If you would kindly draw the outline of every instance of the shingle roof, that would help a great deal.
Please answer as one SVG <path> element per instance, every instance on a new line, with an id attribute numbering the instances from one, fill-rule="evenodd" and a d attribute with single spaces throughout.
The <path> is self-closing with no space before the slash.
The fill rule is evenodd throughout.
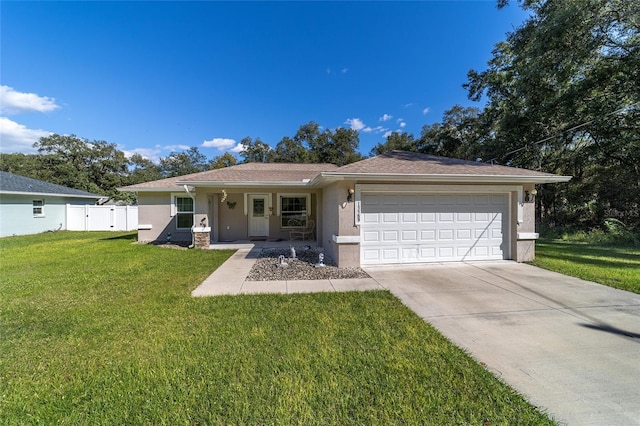
<path id="1" fill-rule="evenodd" d="M 120 189 L 131 191 L 157 190 L 168 189 L 175 190 L 177 185 L 184 183 L 208 183 L 212 184 L 235 183 L 259 184 L 272 183 L 278 184 L 295 183 L 302 183 L 316 177 L 320 172 L 337 170 L 339 168 L 332 164 L 308 164 L 286 163 L 244 163 L 238 165 L 192 174 L 159 180 L 128 186 Z"/>
<path id="2" fill-rule="evenodd" d="M 416 180 L 437 180 L 456 179 L 460 181 L 476 181 L 475 177 L 489 181 L 505 181 L 511 178 L 515 181 L 538 182 L 554 182 L 565 181 L 570 178 L 526 169 L 449 158 L 403 151 L 391 151 L 374 157 L 340 167 L 330 164 L 259 163 L 246 163 L 225 168 L 127 186 L 119 189 L 127 191 L 154 191 L 175 190 L 182 184 L 196 185 L 200 184 L 205 185 L 225 184 L 268 185 L 304 184 L 311 181 L 311 185 L 322 186 L 332 179 L 338 179 L 347 175 L 351 178 L 362 180 L 368 177 L 382 179 L 387 175 L 390 179 L 407 177 Z"/>
<path id="3" fill-rule="evenodd" d="M 463 160 L 397 150 L 387 152 L 377 156 L 346 165 L 335 171 L 336 174 L 394 174 L 417 175 L 465 175 L 541 177 L 552 177 L 557 175 L 519 168 Z"/>
<path id="4" fill-rule="evenodd" d="M 103 198 L 103 196 L 67 187 L 38 180 L 14 174 L 8 172 L 0 171 L 0 193 L 7 193 L 36 194 L 46 194 L 79 198 L 87 198 L 96 199 Z"/>

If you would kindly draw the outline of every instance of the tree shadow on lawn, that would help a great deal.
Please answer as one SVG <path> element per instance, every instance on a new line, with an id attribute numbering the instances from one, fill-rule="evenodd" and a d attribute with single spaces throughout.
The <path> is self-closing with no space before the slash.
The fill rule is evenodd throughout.
<path id="1" fill-rule="evenodd" d="M 578 265 L 590 266 L 607 268 L 628 269 L 636 269 L 640 268 L 640 263 L 631 263 L 620 260 L 597 259 L 589 258 L 585 258 L 579 255 L 565 254 L 552 254 L 546 253 L 542 256 L 549 259 L 570 261 Z"/>
<path id="2" fill-rule="evenodd" d="M 125 240 L 133 242 L 136 242 L 137 238 L 137 233 L 133 232 L 135 233 L 130 233 L 122 235 L 120 235 L 112 237 L 108 237 L 99 239 L 99 241 L 110 241 Z"/>
<path id="3" fill-rule="evenodd" d="M 580 255 L 587 256 L 607 257 L 610 258 L 613 256 L 620 259 L 635 261 L 640 264 L 640 249 L 638 254 L 629 252 L 636 249 L 632 248 L 623 248 L 609 247 L 593 246 L 585 244 L 569 243 L 554 241 L 546 241 L 535 244 L 536 246 L 544 249 L 555 250 L 559 250 L 563 251 L 563 256 L 570 255 L 575 257 Z M 551 256 L 544 254 L 544 256 Z"/>

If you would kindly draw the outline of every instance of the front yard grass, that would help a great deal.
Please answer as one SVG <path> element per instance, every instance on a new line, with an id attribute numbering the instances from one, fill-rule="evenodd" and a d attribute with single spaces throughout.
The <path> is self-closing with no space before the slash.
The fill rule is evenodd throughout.
<path id="1" fill-rule="evenodd" d="M 0 424 L 360 424 L 552 424 L 552 421 L 421 320 L 387 291 L 291 295 L 263 295 L 192 298 L 189 293 L 232 253 L 215 251 L 179 250 L 134 244 L 135 234 L 61 233 L 0 239 Z"/>
<path id="2" fill-rule="evenodd" d="M 568 275 L 640 294 L 640 249 L 628 247 L 599 246 L 582 242 L 543 239 L 536 242 L 536 258 L 530 264 Z"/>

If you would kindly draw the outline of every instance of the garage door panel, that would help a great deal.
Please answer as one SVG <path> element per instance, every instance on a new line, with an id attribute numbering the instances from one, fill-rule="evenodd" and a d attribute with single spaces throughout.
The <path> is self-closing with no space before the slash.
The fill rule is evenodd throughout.
<path id="1" fill-rule="evenodd" d="M 382 203 L 385 205 L 389 205 L 396 206 L 400 204 L 400 197 L 396 195 L 384 195 L 382 198 Z"/>
<path id="2" fill-rule="evenodd" d="M 398 195 L 386 194 L 364 194 L 362 200 L 361 258 L 363 264 L 425 262 L 502 259 L 508 255 L 506 239 L 508 235 L 508 202 L 509 198 L 507 194 L 455 194 L 451 195 L 407 194 Z"/>
<path id="3" fill-rule="evenodd" d="M 401 205 L 410 205 L 408 206 L 417 205 L 418 203 L 418 199 L 413 195 L 402 195 L 401 198 Z"/>
<path id="4" fill-rule="evenodd" d="M 405 247 L 403 246 L 401 250 L 402 250 L 402 259 L 407 262 L 415 262 L 419 260 L 419 256 L 418 255 L 419 251 L 417 246 L 411 246 Z"/>
<path id="5" fill-rule="evenodd" d="M 362 232 L 362 238 L 363 242 L 368 243 L 372 243 L 381 242 L 380 233 L 379 231 L 372 230 L 374 231 L 367 231 L 369 230 Z"/>
<path id="6" fill-rule="evenodd" d="M 386 223 L 387 224 L 397 224 L 399 221 L 399 217 L 398 213 L 383 213 L 382 216 L 382 222 Z"/>
<path id="7" fill-rule="evenodd" d="M 441 241 L 452 241 L 454 238 L 454 232 L 456 232 L 452 229 L 441 229 L 439 230 L 438 231 L 438 240 Z"/>
<path id="8" fill-rule="evenodd" d="M 432 212 L 428 212 L 430 213 L 420 213 L 420 222 L 423 223 L 435 223 L 436 221 L 436 213 Z"/>
<path id="9" fill-rule="evenodd" d="M 361 252 L 362 259 L 362 263 L 379 263 L 381 259 L 380 254 L 380 250 L 376 248 L 377 249 L 363 249 Z"/>
<path id="10" fill-rule="evenodd" d="M 417 243 L 418 241 L 418 230 L 403 230 L 401 236 L 401 241 L 404 243 Z"/>
<path id="11" fill-rule="evenodd" d="M 420 260 L 423 261 L 436 261 L 437 259 L 436 252 L 436 248 L 432 246 L 427 247 L 423 246 L 422 245 L 419 249 L 420 255 Z"/>
<path id="12" fill-rule="evenodd" d="M 381 250 L 382 254 L 382 259 L 386 262 L 390 263 L 399 261 L 400 259 L 400 248 L 394 247 L 387 247 L 389 248 L 384 248 Z"/>
<path id="13" fill-rule="evenodd" d="M 463 222 L 470 223 L 472 214 L 468 212 L 463 212 L 465 213 L 456 213 L 456 221 L 459 222 Z"/>
<path id="14" fill-rule="evenodd" d="M 363 213 L 361 217 L 362 222 L 366 224 L 368 223 L 371 224 L 375 224 L 380 222 L 380 218 L 378 213 Z"/>
<path id="15" fill-rule="evenodd" d="M 418 214 L 414 212 L 410 213 L 402 213 L 402 223 L 409 223 L 414 224 L 418 223 Z"/>
<path id="16" fill-rule="evenodd" d="M 489 204 L 489 196 L 487 195 L 474 195 L 473 198 L 473 204 L 476 205 L 484 205 Z"/>
<path id="17" fill-rule="evenodd" d="M 382 241 L 386 243 L 396 243 L 400 241 L 399 236 L 399 232 L 394 230 L 386 230 L 382 232 Z"/>
<path id="18" fill-rule="evenodd" d="M 423 242 L 431 242 L 436 240 L 436 231 L 432 229 L 427 230 L 421 229 L 420 232 L 420 241 Z"/>
<path id="19" fill-rule="evenodd" d="M 450 212 L 442 212 L 437 214 L 437 221 L 441 223 L 452 223 L 454 220 L 454 213 Z"/>
<path id="20" fill-rule="evenodd" d="M 470 229 L 458 229 L 456 232 L 456 240 L 469 241 L 471 240 L 472 230 Z"/>
<path id="21" fill-rule="evenodd" d="M 443 260 L 446 260 L 453 259 L 454 251 L 454 247 L 448 246 L 440 246 L 442 247 L 438 247 L 438 257 Z"/>
<path id="22" fill-rule="evenodd" d="M 485 246 L 478 246 L 474 247 L 474 255 L 480 257 L 488 256 L 489 254 L 489 247 Z"/>

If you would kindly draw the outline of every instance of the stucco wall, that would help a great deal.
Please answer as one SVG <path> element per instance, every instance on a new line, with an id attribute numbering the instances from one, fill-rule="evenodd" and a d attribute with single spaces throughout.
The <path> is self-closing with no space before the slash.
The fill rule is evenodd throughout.
<path id="1" fill-rule="evenodd" d="M 310 194 L 310 207 L 308 211 L 308 218 L 316 223 L 316 231 L 322 226 L 322 219 L 318 214 L 318 195 L 316 191 L 302 190 L 298 188 L 279 188 L 275 190 L 267 190 L 255 187 L 256 188 L 240 188 L 226 189 L 226 199 L 222 201 L 223 196 L 220 190 L 208 188 L 200 188 L 196 190 L 196 210 L 195 225 L 202 223 L 212 227 L 212 241 L 230 241 L 245 240 L 249 238 L 248 231 L 249 216 L 244 214 L 245 208 L 244 204 L 245 194 L 269 194 L 271 199 L 272 213 L 269 218 L 269 239 L 289 239 L 289 229 L 282 227 L 280 218 L 277 213 L 278 194 Z"/>
<path id="2" fill-rule="evenodd" d="M 151 225 L 151 229 L 139 229 L 138 234 L 138 240 L 142 242 L 161 241 L 166 241 L 168 233 L 171 233 L 172 241 L 192 242 L 192 235 L 190 230 L 176 230 L 176 217 L 171 215 L 172 194 L 180 193 L 181 195 L 188 196 L 184 193 L 177 192 L 147 193 L 142 192 L 138 193 L 138 219 L 139 227 L 143 227 L 146 225 Z"/>
<path id="3" fill-rule="evenodd" d="M 339 181 L 324 188 L 323 197 L 323 232 L 322 239 L 323 245 L 328 253 L 340 267 L 352 267 L 360 265 L 360 245 L 357 243 L 343 243 L 339 244 L 333 241 L 333 236 L 343 237 L 346 236 L 360 236 L 360 229 L 355 224 L 354 202 L 347 202 L 348 191 L 355 188 L 355 182 L 351 181 Z"/>
<path id="4" fill-rule="evenodd" d="M 221 191 L 205 188 L 198 188 L 195 192 L 195 212 L 194 225 L 212 226 L 212 240 L 227 241 L 246 240 L 248 236 L 248 218 L 244 213 L 244 193 L 259 194 L 271 194 L 271 200 L 273 212 L 269 219 L 269 238 L 278 239 L 289 239 L 289 230 L 281 228 L 280 219 L 276 214 L 277 206 L 277 194 L 303 194 L 307 193 L 311 194 L 311 204 L 308 217 L 316 222 L 316 227 L 321 226 L 322 220 L 317 215 L 318 197 L 315 191 L 303 190 L 296 188 L 283 188 L 273 192 L 266 191 L 262 188 L 242 188 L 227 190 L 227 198 L 221 203 L 222 197 Z M 172 241 L 191 241 L 192 236 L 190 231 L 177 231 L 175 217 L 171 216 L 172 194 L 187 194 L 177 191 L 175 192 L 150 193 L 138 192 L 138 212 L 140 225 L 151 225 L 151 229 L 140 229 L 138 233 L 138 241 L 165 241 L 168 233 L 172 234 Z M 234 208 L 230 207 L 235 202 Z"/>
<path id="5" fill-rule="evenodd" d="M 91 199 L 70 198 L 49 196 L 2 194 L 0 197 L 0 237 L 15 235 L 22 235 L 35 234 L 50 231 L 63 230 L 67 230 L 66 211 L 66 204 L 76 205 L 95 204 L 95 200 Z M 44 216 L 34 217 L 33 212 L 33 200 L 44 200 Z"/>
<path id="6" fill-rule="evenodd" d="M 525 238 L 517 239 L 517 233 L 535 233 L 535 202 L 523 202 L 523 223 L 517 228 L 517 232 L 513 239 L 516 241 L 516 254 L 513 258 L 519 262 L 525 262 L 533 260 L 535 257 L 535 239 Z M 530 191 L 534 189 L 534 185 L 524 185 L 524 191 Z"/>

